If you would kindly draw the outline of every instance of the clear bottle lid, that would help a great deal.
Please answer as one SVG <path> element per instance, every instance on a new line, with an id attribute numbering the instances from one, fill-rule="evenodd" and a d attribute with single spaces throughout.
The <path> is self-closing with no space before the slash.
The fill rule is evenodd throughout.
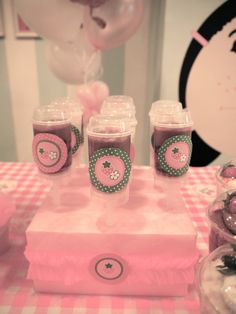
<path id="1" fill-rule="evenodd" d="M 49 104 L 49 106 L 59 108 L 62 110 L 68 111 L 71 115 L 75 114 L 79 114 L 81 115 L 83 114 L 83 110 L 81 105 L 79 101 L 77 99 L 69 97 L 67 97 L 63 98 L 57 99 L 53 101 Z"/>
<path id="2" fill-rule="evenodd" d="M 137 125 L 137 121 L 134 113 L 128 110 L 123 110 L 107 109 L 103 109 L 102 111 L 101 109 L 101 114 L 105 115 L 110 116 L 121 118 L 122 118 L 128 121 L 132 127 L 136 127 Z"/>
<path id="3" fill-rule="evenodd" d="M 178 112 L 171 114 L 159 114 L 155 116 L 153 120 L 155 126 L 156 125 L 162 127 L 189 127 L 193 125 L 193 123 L 190 112 L 187 110 L 182 110 L 182 112 Z"/>
<path id="4" fill-rule="evenodd" d="M 153 103 L 151 109 L 149 113 L 150 119 L 152 124 L 156 126 L 163 127 L 177 127 L 189 127 L 193 125 L 193 123 L 190 112 L 187 108 L 183 109 L 181 103 L 175 101 L 167 100 L 163 100 Z"/>
<path id="5" fill-rule="evenodd" d="M 87 130 L 88 134 L 89 135 L 110 137 L 127 135 L 131 134 L 131 128 L 129 123 L 125 117 L 112 116 L 100 114 L 94 116 L 92 116 L 89 121 Z"/>
<path id="6" fill-rule="evenodd" d="M 101 113 L 105 113 L 105 114 L 110 111 L 115 111 L 120 112 L 124 110 L 127 112 L 131 112 L 135 115 L 136 110 L 135 107 L 134 102 L 132 97 L 124 95 L 114 95 L 106 98 L 102 104 Z"/>
<path id="7" fill-rule="evenodd" d="M 236 249 L 235 245 L 226 244 L 220 247 L 215 250 L 209 255 L 202 259 L 197 269 L 197 286 L 200 297 L 201 303 L 201 313 L 218 314 L 222 313 L 227 314 L 235 313 L 236 305 L 236 300 L 235 296 L 236 288 Z"/>
<path id="8" fill-rule="evenodd" d="M 71 122 L 70 121 L 71 115 L 67 112 L 58 106 L 59 107 L 48 105 L 44 105 L 46 106 L 42 106 L 35 108 L 33 115 L 33 123 L 48 124 L 55 124 L 62 123 L 62 124 Z"/>
<path id="9" fill-rule="evenodd" d="M 177 112 L 181 112 L 182 110 L 182 104 L 179 102 L 172 100 L 159 100 L 152 103 L 151 108 L 149 112 L 149 116 L 152 116 L 159 113 L 160 114 L 173 114 Z"/>
<path id="10" fill-rule="evenodd" d="M 115 116 L 125 116 L 126 119 L 129 120 L 130 125 L 134 128 L 137 126 L 137 120 L 135 116 L 136 111 L 135 108 L 134 102 L 132 97 L 124 95 L 113 95 L 115 96 L 110 96 L 105 99 L 102 106 L 101 110 L 101 114 Z"/>

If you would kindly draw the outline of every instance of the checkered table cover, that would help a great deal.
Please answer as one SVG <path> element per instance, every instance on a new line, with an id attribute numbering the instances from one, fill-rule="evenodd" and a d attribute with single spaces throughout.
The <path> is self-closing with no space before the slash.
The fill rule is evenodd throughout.
<path id="1" fill-rule="evenodd" d="M 26 279 L 28 264 L 23 254 L 25 242 L 25 231 L 36 211 L 45 197 L 49 188 L 47 185 L 38 179 L 35 165 L 31 163 L 6 163 L 0 162 L 0 190 L 6 191 L 12 195 L 15 200 L 17 210 L 11 222 L 11 240 L 13 245 L 9 251 L 0 257 L 0 314 L 93 314 L 97 313 L 102 314 L 163 314 L 192 314 L 199 313 L 199 303 L 196 291 L 193 288 L 185 298 L 131 297 L 87 296 L 73 295 L 60 295 L 38 294 L 33 289 L 32 281 Z M 209 202 L 212 201 L 215 195 L 215 180 L 214 175 L 217 167 L 206 167 L 202 168 L 190 168 L 189 175 L 186 184 L 182 192 L 194 224 L 198 233 L 198 245 L 201 255 L 207 254 L 208 230 L 208 225 L 206 217 L 206 212 Z"/>

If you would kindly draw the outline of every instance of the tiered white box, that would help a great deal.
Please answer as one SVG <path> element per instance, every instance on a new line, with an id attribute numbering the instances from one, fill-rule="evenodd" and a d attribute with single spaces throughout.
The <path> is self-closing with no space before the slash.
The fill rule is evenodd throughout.
<path id="1" fill-rule="evenodd" d="M 36 214 L 27 231 L 27 245 L 25 254 L 30 263 L 28 275 L 34 282 L 36 291 L 63 293 L 124 295 L 173 296 L 185 295 L 194 279 L 194 268 L 198 255 L 196 244 L 196 233 L 187 212 L 184 209 L 180 210 L 166 211 L 162 209 L 164 195 L 154 188 L 152 170 L 148 167 L 138 167 L 133 170 L 130 188 L 130 200 L 125 206 L 112 210 L 106 209 L 100 204 L 90 200 L 90 188 L 88 175 L 86 167 L 75 172 L 68 185 L 60 190 L 60 199 L 61 205 L 56 208 L 52 204 L 49 197 Z"/>

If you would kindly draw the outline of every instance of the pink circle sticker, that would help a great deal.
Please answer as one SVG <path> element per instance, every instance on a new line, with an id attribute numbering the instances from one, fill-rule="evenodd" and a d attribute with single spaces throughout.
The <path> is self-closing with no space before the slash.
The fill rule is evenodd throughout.
<path id="1" fill-rule="evenodd" d="M 185 142 L 176 142 L 172 144 L 166 149 L 165 156 L 166 163 L 171 167 L 175 169 L 180 169 L 184 167 L 188 162 L 189 161 L 190 149 L 189 144 Z"/>
<path id="2" fill-rule="evenodd" d="M 117 156 L 103 156 L 97 160 L 95 167 L 95 173 L 97 178 L 101 183 L 102 184 L 109 187 L 114 186 L 120 183 L 123 179 L 125 171 L 125 165 L 123 160 Z"/>
<path id="3" fill-rule="evenodd" d="M 188 169 L 191 156 L 192 149 L 192 145 L 191 138 L 185 135 L 177 135 L 168 138 L 161 146 L 158 153 L 158 160 L 162 169 L 167 173 L 173 176 L 180 176 L 184 174 Z"/>
<path id="4" fill-rule="evenodd" d="M 123 280 L 127 277 L 128 273 L 128 267 L 127 263 L 124 259 L 117 255 L 113 254 L 103 254 L 97 256 L 91 261 L 90 266 L 90 273 L 97 279 L 103 282 L 110 283 L 112 284 L 117 283 Z"/>
<path id="5" fill-rule="evenodd" d="M 38 167 L 42 172 L 47 173 L 55 173 L 59 171 L 64 165 L 66 161 L 68 156 L 67 147 L 63 140 L 59 137 L 55 135 L 48 133 L 40 133 L 35 135 L 33 141 L 32 147 L 34 159 Z"/>

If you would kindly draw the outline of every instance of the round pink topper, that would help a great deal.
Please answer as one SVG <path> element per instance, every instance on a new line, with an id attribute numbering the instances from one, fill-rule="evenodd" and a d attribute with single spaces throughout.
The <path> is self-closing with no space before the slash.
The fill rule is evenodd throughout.
<path id="1" fill-rule="evenodd" d="M 47 133 L 40 133 L 34 136 L 32 147 L 34 159 L 38 167 L 42 172 L 47 173 L 54 173 L 59 172 L 64 165 L 66 161 L 68 156 L 67 147 L 63 140 L 59 137 L 53 134 Z"/>
<path id="2" fill-rule="evenodd" d="M 97 160 L 97 162 L 95 166 L 95 173 L 97 178 L 103 185 L 111 187 L 116 185 L 120 183 L 122 180 L 124 176 L 125 170 L 125 166 L 124 161 L 120 158 L 116 156 L 103 156 Z"/>
<path id="3" fill-rule="evenodd" d="M 172 168 L 176 169 L 180 169 L 184 167 L 188 162 L 189 161 L 190 149 L 188 143 L 184 142 L 176 142 L 172 144 L 166 149 L 165 156 L 166 163 Z"/>
<path id="4" fill-rule="evenodd" d="M 170 137 L 164 141 L 159 150 L 158 155 L 158 160 L 162 169 L 167 173 L 173 176 L 180 176 L 184 174 L 188 170 L 190 158 L 191 158 L 192 146 L 191 137 L 186 135 L 176 135 L 171 137 Z"/>

